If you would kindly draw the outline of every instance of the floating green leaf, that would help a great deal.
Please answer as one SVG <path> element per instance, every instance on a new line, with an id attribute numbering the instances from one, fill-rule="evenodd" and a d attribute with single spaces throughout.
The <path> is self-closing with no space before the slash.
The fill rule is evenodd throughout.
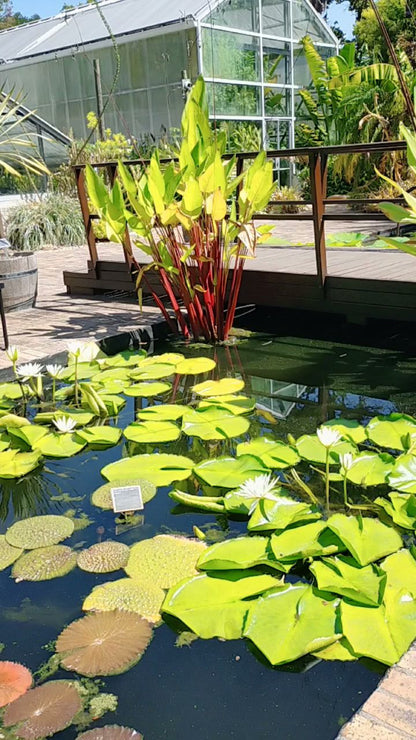
<path id="1" fill-rule="evenodd" d="M 48 433 L 46 429 L 35 424 L 31 424 L 27 426 L 10 428 L 9 435 L 15 440 L 19 442 L 23 442 L 25 447 L 31 448 L 36 446 L 36 442 Z"/>
<path id="2" fill-rule="evenodd" d="M 316 435 L 302 435 L 296 442 L 296 447 L 300 457 L 309 461 L 322 464 L 326 463 L 326 447 L 321 443 Z M 337 464 L 339 461 L 339 456 L 348 453 L 355 455 L 358 452 L 356 446 L 351 442 L 342 440 L 331 446 L 329 454 L 330 464 Z"/>
<path id="3" fill-rule="evenodd" d="M 64 516 L 56 515 L 42 515 L 40 516 L 30 517 L 12 524 L 6 532 L 6 539 L 9 544 L 15 547 L 26 549 L 34 549 L 56 544 L 70 536 L 74 530 L 74 524 L 70 519 Z"/>
<path id="4" fill-rule="evenodd" d="M 343 514 L 335 514 L 328 519 L 327 526 L 336 534 L 360 565 L 364 566 L 398 550 L 403 544 L 400 536 L 395 530 L 376 519 L 351 516 L 347 516 Z"/>
<path id="5" fill-rule="evenodd" d="M 9 449 L 0 453 L 0 478 L 17 478 L 25 475 L 35 469 L 38 465 L 42 454 L 37 450 L 30 452 L 21 452 Z"/>
<path id="6" fill-rule="evenodd" d="M 196 357 L 183 360 L 176 365 L 176 373 L 180 375 L 196 375 L 210 371 L 215 368 L 216 362 L 210 358 L 202 357 Z"/>
<path id="7" fill-rule="evenodd" d="M 243 571 L 233 570 L 199 575 L 182 581 L 171 588 L 168 593 L 162 607 L 162 611 L 179 619 L 191 630 L 200 637 L 207 639 L 214 637 L 220 637 L 224 639 L 237 639 L 242 636 L 243 624 L 250 602 L 243 600 L 259 594 L 275 586 L 279 583 L 273 576 L 254 571 Z"/>
<path id="8" fill-rule="evenodd" d="M 177 353 L 168 352 L 157 355 L 151 355 L 140 361 L 140 366 L 144 367 L 158 363 L 166 364 L 175 366 L 184 360 L 184 355 Z"/>
<path id="9" fill-rule="evenodd" d="M 68 433 L 52 432 L 38 439 L 34 444 L 34 449 L 39 451 L 42 454 L 48 457 L 65 458 L 74 456 L 84 448 L 86 443 L 83 439 L 79 438 L 77 434 L 73 433 Z"/>
<path id="10" fill-rule="evenodd" d="M 333 533 L 328 530 L 324 521 L 319 521 L 286 530 L 280 533 L 276 533 L 271 536 L 271 546 L 277 560 L 288 562 L 311 557 L 329 555 L 337 552 L 343 549 L 342 543 Z"/>
<path id="11" fill-rule="evenodd" d="M 265 537 L 257 536 L 252 537 L 242 536 L 216 543 L 208 548 L 199 558 L 197 566 L 200 570 L 213 571 L 222 570 L 245 569 L 255 567 L 260 565 L 264 565 L 288 572 L 289 569 L 281 568 L 279 564 L 276 560 L 271 550 L 269 538 Z"/>
<path id="12" fill-rule="evenodd" d="M 191 436 L 198 437 L 205 440 L 216 440 L 227 439 L 240 436 L 244 434 L 248 431 L 250 424 L 249 420 L 232 414 L 223 409 L 213 406 L 196 410 L 188 408 L 183 415 L 182 430 L 187 436 Z"/>
<path id="13" fill-rule="evenodd" d="M 158 535 L 156 537 L 138 542 L 131 547 L 128 562 L 125 568 L 126 573 L 133 579 L 145 580 L 149 579 L 152 583 L 163 588 L 169 588 L 180 580 L 196 573 L 196 564 L 201 553 L 207 546 L 201 541 L 187 538 L 168 535 Z"/>
<path id="14" fill-rule="evenodd" d="M 408 549 L 402 549 L 389 556 L 381 562 L 380 567 L 387 575 L 387 588 L 403 589 L 411 593 L 416 597 L 416 561 Z"/>
<path id="15" fill-rule="evenodd" d="M 125 566 L 128 561 L 130 550 L 128 546 L 123 543 L 109 540 L 97 543 L 79 553 L 77 560 L 78 567 L 85 571 L 96 573 L 107 573 L 116 571 Z"/>
<path id="16" fill-rule="evenodd" d="M 293 524 L 300 522 L 309 522 L 315 520 L 320 519 L 321 515 L 317 509 L 309 504 L 300 502 L 286 496 L 279 495 L 275 501 L 265 499 L 259 502 L 253 512 L 248 524 L 249 531 L 264 531 L 276 529 L 284 529 Z"/>
<path id="17" fill-rule="evenodd" d="M 390 516 L 394 523 L 403 528 L 412 530 L 416 530 L 416 496 L 413 494 L 390 492 L 388 495 L 389 500 L 383 497 L 378 497 L 374 503 L 379 505 Z"/>
<path id="18" fill-rule="evenodd" d="M 327 421 L 322 425 L 325 427 L 329 427 L 339 432 L 342 437 L 351 441 L 356 445 L 360 444 L 366 440 L 366 433 L 365 428 L 358 422 L 359 421 L 341 418 L 337 418 Z"/>
<path id="19" fill-rule="evenodd" d="M 125 390 L 125 395 L 135 397 L 152 397 L 163 394 L 171 389 L 171 384 L 164 382 L 156 382 L 142 382 L 135 384 L 131 386 Z"/>
<path id="20" fill-rule="evenodd" d="M 124 436 L 128 439 L 137 443 L 162 443 L 176 440 L 180 436 L 181 432 L 177 425 L 170 421 L 158 421 L 148 420 L 140 422 L 134 422 L 124 429 Z"/>
<path id="21" fill-rule="evenodd" d="M 140 420 L 149 421 L 175 421 L 182 417 L 187 407 L 187 406 L 171 403 L 173 404 L 160 404 L 147 407 L 138 411 L 137 416 Z"/>
<path id="22" fill-rule="evenodd" d="M 248 454 L 258 457 L 263 461 L 268 468 L 273 469 L 282 469 L 296 465 L 300 459 L 296 451 L 288 445 L 277 440 L 266 437 L 257 437 L 248 442 L 240 443 L 237 447 L 237 456 Z"/>
<path id="23" fill-rule="evenodd" d="M 115 367 L 110 369 L 105 370 L 101 370 L 97 373 L 92 376 L 92 381 L 95 383 L 99 383 L 106 386 L 107 381 L 122 381 L 126 384 L 130 383 L 130 369 L 123 367 Z"/>
<path id="24" fill-rule="evenodd" d="M 139 349 L 133 351 L 127 350 L 112 356 L 108 356 L 100 360 L 100 365 L 106 368 L 115 367 L 131 367 L 137 365 L 145 359 L 148 353 L 143 349 Z"/>
<path id="25" fill-rule="evenodd" d="M 112 510 L 113 506 L 111 494 L 111 489 L 126 486 L 139 486 L 141 490 L 141 494 L 143 503 L 146 503 L 154 497 L 157 491 L 156 486 L 151 482 L 145 479 L 138 478 L 136 479 L 116 479 L 101 486 L 92 493 L 91 500 L 92 504 L 100 508 L 107 510 Z"/>
<path id="26" fill-rule="evenodd" d="M 109 416 L 117 416 L 126 403 L 126 400 L 120 396 L 104 392 L 98 391 L 100 397 L 106 406 L 107 412 Z M 127 396 L 127 388 L 124 392 L 125 392 Z"/>
<path id="27" fill-rule="evenodd" d="M 23 580 L 30 581 L 39 581 L 48 580 L 67 575 L 76 566 L 77 556 L 75 552 L 69 547 L 62 545 L 54 545 L 46 547 L 41 547 L 30 551 L 22 555 L 15 563 L 12 570 L 12 577 L 18 582 Z"/>
<path id="28" fill-rule="evenodd" d="M 101 471 L 101 474 L 110 481 L 126 479 L 133 479 L 139 476 L 143 477 L 157 486 L 166 486 L 177 480 L 184 480 L 190 476 L 195 463 L 190 458 L 183 456 L 171 454 L 156 454 L 152 454 L 136 455 L 132 457 L 123 459 L 105 466 Z"/>
<path id="29" fill-rule="evenodd" d="M 119 428 L 112 426 L 94 426 L 85 428 L 76 432 L 76 436 L 80 438 L 85 443 L 89 445 L 93 449 L 98 449 L 115 445 L 119 442 L 122 432 Z"/>
<path id="30" fill-rule="evenodd" d="M 90 378 L 96 374 L 99 369 L 98 363 L 94 362 L 77 362 L 77 376 L 78 380 L 82 380 Z M 75 364 L 70 364 L 69 366 L 63 367 L 59 373 L 59 378 L 68 382 L 74 381 L 75 377 Z"/>
<path id="31" fill-rule="evenodd" d="M 228 395 L 211 397 L 200 401 L 198 405 L 198 409 L 203 409 L 208 407 L 217 406 L 237 416 L 243 414 L 249 413 L 254 410 L 256 403 L 254 398 L 243 395 L 238 395 L 230 394 Z"/>
<path id="32" fill-rule="evenodd" d="M 344 596 L 351 600 L 367 606 L 378 606 L 381 600 L 384 584 L 386 578 L 383 574 L 377 573 L 373 566 L 360 567 L 354 559 L 340 556 L 325 558 L 320 561 L 315 561 L 310 565 L 310 569 L 317 581 L 318 588 L 322 591 L 327 591 Z"/>
<path id="33" fill-rule="evenodd" d="M 201 397 L 221 396 L 238 393 L 244 388 L 244 381 L 237 378 L 230 378 L 226 377 L 217 381 L 211 380 L 206 381 L 193 386 L 191 390 Z"/>
<path id="34" fill-rule="evenodd" d="M 142 365 L 129 372 L 129 377 L 135 381 L 143 381 L 156 380 L 168 377 L 175 373 L 175 366 L 172 364 L 155 363 L 155 364 Z"/>
<path id="35" fill-rule="evenodd" d="M 164 592 L 161 588 L 150 581 L 141 581 L 128 578 L 123 578 L 118 580 L 105 583 L 95 587 L 91 593 L 85 598 L 82 608 L 86 611 L 112 611 L 116 609 L 137 613 L 152 623 L 158 622 L 160 618 L 160 610 L 164 597 Z"/>
<path id="36" fill-rule="evenodd" d="M 16 547 L 9 544 L 6 539 L 5 535 L 0 535 L 0 571 L 4 570 L 9 566 L 13 564 L 20 556 L 23 552 L 23 548 Z"/>
<path id="37" fill-rule="evenodd" d="M 416 493 L 416 457 L 411 454 L 407 454 L 398 457 L 389 474 L 387 480 L 391 487 L 400 491 L 411 493 Z"/>
<path id="38" fill-rule="evenodd" d="M 76 422 L 77 426 L 84 426 L 90 423 L 94 418 L 94 414 L 85 410 L 77 409 L 59 409 L 59 411 L 49 412 L 42 412 L 35 415 L 34 422 L 38 424 L 52 424 L 54 420 L 62 417 L 71 419 Z"/>
<path id="39" fill-rule="evenodd" d="M 31 422 L 27 419 L 18 415 L 12 413 L 8 413 L 0 417 L 0 428 L 9 428 L 7 429 L 15 428 L 19 428 L 25 426 L 29 426 Z"/>
<path id="40" fill-rule="evenodd" d="M 3 433 L 0 433 L 0 452 L 1 452 L 9 448 L 11 440 L 9 435 L 5 432 L 1 432 Z"/>
<path id="41" fill-rule="evenodd" d="M 389 454 L 385 453 L 378 454 L 363 452 L 356 455 L 351 466 L 347 472 L 347 477 L 351 482 L 364 487 L 385 484 L 387 475 L 391 472 L 394 460 Z"/>
<path id="42" fill-rule="evenodd" d="M 0 383 L 0 399 L 7 399 L 14 400 L 22 397 L 22 393 L 21 388 L 19 384 L 15 382 L 8 382 L 4 383 Z"/>
<path id="43" fill-rule="evenodd" d="M 387 416 L 378 416 L 371 419 L 366 428 L 366 432 L 369 439 L 375 444 L 382 447 L 404 451 L 410 446 L 406 441 L 416 435 L 416 421 L 412 417 L 398 413 L 394 413 Z"/>
<path id="44" fill-rule="evenodd" d="M 194 471 L 196 475 L 210 486 L 217 486 L 227 488 L 234 488 L 240 485 L 250 478 L 269 472 L 268 468 L 257 458 L 249 455 L 245 455 L 238 458 L 226 457 L 221 457 L 204 461 L 195 466 Z"/>
<path id="45" fill-rule="evenodd" d="M 327 600 L 310 586 L 296 584 L 283 587 L 261 597 L 253 603 L 249 610 L 243 636 L 248 637 L 266 657 L 272 665 L 283 664 L 325 647 L 340 639 L 342 634 L 336 627 L 336 611 L 339 601 L 335 599 Z"/>
<path id="46" fill-rule="evenodd" d="M 311 653 L 316 657 L 324 660 L 333 661 L 355 661 L 359 657 L 353 651 L 347 640 L 344 638 L 341 639 L 318 651 Z"/>

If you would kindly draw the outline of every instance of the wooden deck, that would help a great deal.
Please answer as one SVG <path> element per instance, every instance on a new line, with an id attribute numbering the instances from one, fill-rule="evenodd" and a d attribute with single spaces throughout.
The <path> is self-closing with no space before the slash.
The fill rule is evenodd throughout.
<path id="1" fill-rule="evenodd" d="M 328 273 L 323 290 L 320 286 L 317 275 L 314 248 L 288 247 L 259 247 L 255 260 L 248 260 L 240 295 L 240 304 L 253 303 L 259 305 L 343 314 L 350 320 L 377 318 L 413 321 L 416 315 L 416 258 L 398 251 L 361 249 L 356 248 L 327 250 Z M 93 294 L 116 290 L 132 291 L 132 279 L 122 258 L 121 246 L 98 244 L 99 258 L 95 272 L 91 266 L 84 272 L 64 271 L 64 282 L 70 294 Z M 137 254 L 143 264 L 149 259 L 143 254 Z M 151 284 L 158 285 L 156 275 Z"/>

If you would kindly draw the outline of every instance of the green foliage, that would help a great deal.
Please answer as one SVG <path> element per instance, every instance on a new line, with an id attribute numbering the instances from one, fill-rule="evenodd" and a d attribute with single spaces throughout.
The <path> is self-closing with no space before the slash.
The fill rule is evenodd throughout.
<path id="1" fill-rule="evenodd" d="M 408 3 L 404 0 L 378 0 L 377 7 L 392 43 L 396 50 L 405 52 L 412 61 L 414 67 L 416 65 L 416 54 L 415 33 L 416 29 L 414 11 L 407 14 Z M 389 51 L 376 16 L 370 5 L 363 9 L 360 17 L 354 27 L 354 31 L 359 47 L 372 50 L 374 54 L 384 61 L 390 61 Z"/>
<path id="2" fill-rule="evenodd" d="M 7 225 L 7 237 L 15 249 L 26 250 L 37 250 L 47 245 L 62 246 L 71 246 L 85 244 L 85 232 L 78 201 L 62 195 L 49 194 L 43 198 L 29 201 L 13 209 L 8 216 Z"/>

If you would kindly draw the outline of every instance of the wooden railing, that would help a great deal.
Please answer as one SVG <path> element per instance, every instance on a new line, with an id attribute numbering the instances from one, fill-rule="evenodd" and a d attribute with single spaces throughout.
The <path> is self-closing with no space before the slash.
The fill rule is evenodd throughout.
<path id="1" fill-rule="evenodd" d="M 339 203 L 345 206 L 375 205 L 382 202 L 402 203 L 402 198 L 379 199 L 369 198 L 358 199 L 342 197 L 342 198 L 327 197 L 328 157 L 351 154 L 374 155 L 406 150 L 406 142 L 400 141 L 320 147 L 287 149 L 283 150 L 270 150 L 266 152 L 268 159 L 308 159 L 311 194 L 310 200 L 292 200 L 284 201 L 284 205 L 294 205 L 311 206 L 310 213 L 283 214 L 259 213 L 253 217 L 257 220 L 308 220 L 313 222 L 314 240 L 317 273 L 319 284 L 324 289 L 327 275 L 327 262 L 325 236 L 325 221 L 347 219 L 357 221 L 369 219 L 376 220 L 386 220 L 383 212 L 368 213 L 348 210 L 328 213 L 325 206 Z M 98 259 L 96 242 L 100 240 L 94 235 L 93 222 L 98 217 L 90 212 L 85 188 L 84 165 L 76 165 L 74 168 L 78 193 L 87 239 L 92 267 L 95 269 Z M 103 162 L 93 166 L 100 169 L 106 169 L 111 183 L 115 181 L 117 174 L 117 162 Z M 243 171 L 245 161 L 253 159 L 257 156 L 257 152 L 242 152 L 235 155 L 237 160 L 237 174 Z M 123 245 L 125 260 L 129 264 L 130 238 L 127 231 Z M 137 159 L 124 162 L 127 166 L 145 166 L 149 161 Z M 173 160 L 172 158 L 160 160 L 167 163 Z M 228 159 L 234 155 L 230 154 L 224 157 Z"/>

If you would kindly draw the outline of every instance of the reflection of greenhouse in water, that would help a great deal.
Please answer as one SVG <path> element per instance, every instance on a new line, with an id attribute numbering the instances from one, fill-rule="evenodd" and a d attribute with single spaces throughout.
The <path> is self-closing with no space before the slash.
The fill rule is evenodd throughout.
<path id="1" fill-rule="evenodd" d="M 150 132 L 157 136 L 161 130 L 178 126 L 188 83 L 203 73 L 207 83 L 211 116 L 219 120 L 244 121 L 261 130 L 264 143 L 270 148 L 282 148 L 293 145 L 293 130 L 296 107 L 298 102 L 297 89 L 308 83 L 308 71 L 299 41 L 307 34 L 312 38 L 323 56 L 334 54 L 336 39 L 321 17 L 307 0 L 221 0 L 155 0 L 146 4 L 135 0 L 105 0 L 100 4 L 102 17 L 93 4 L 65 11 L 52 18 L 16 27 L 0 33 L 0 84 L 5 84 L 7 89 L 25 89 L 27 106 L 35 108 L 40 116 L 67 133 L 71 128 L 77 137 L 86 135 L 86 113 L 97 108 L 93 60 L 99 61 L 104 101 L 111 89 L 117 65 L 109 28 L 116 39 L 120 61 L 120 73 L 105 115 L 105 123 L 114 131 L 129 132 L 137 137 Z"/>

